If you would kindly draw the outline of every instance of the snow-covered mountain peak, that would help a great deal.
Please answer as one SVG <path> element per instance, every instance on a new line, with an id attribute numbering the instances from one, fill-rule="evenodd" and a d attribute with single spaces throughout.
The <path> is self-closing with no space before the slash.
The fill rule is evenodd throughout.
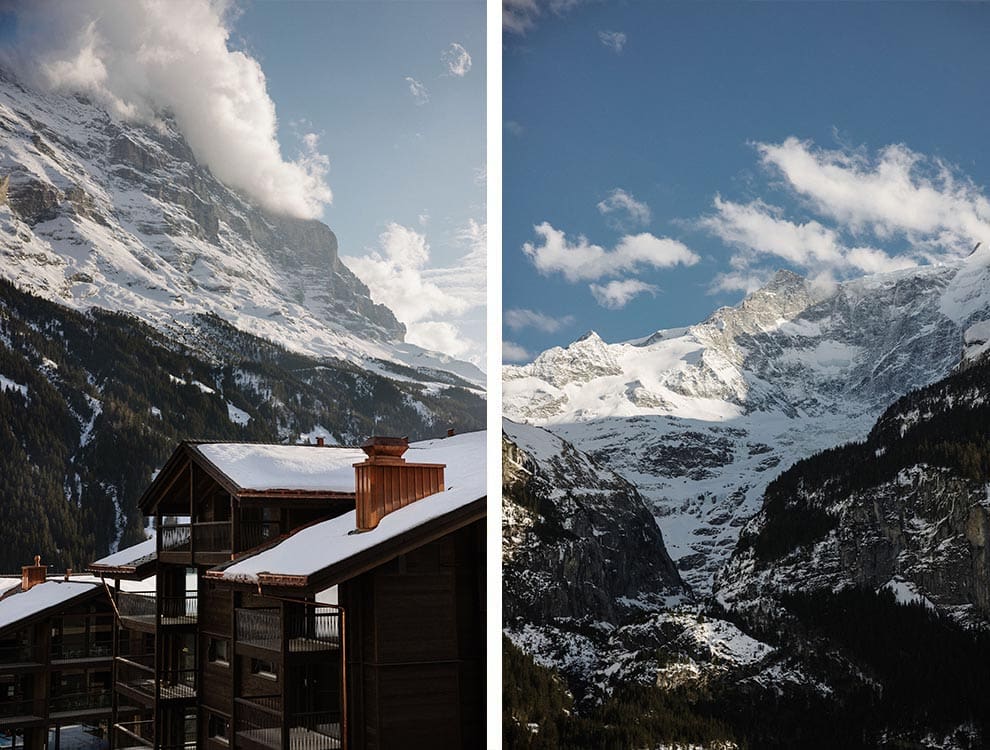
<path id="1" fill-rule="evenodd" d="M 378 359 L 418 367 L 449 369 L 443 358 L 401 343 L 406 330 L 389 309 L 372 301 L 367 287 L 339 260 L 336 235 L 325 224 L 268 213 L 215 178 L 195 157 L 173 121 L 164 113 L 153 127 L 119 121 L 84 97 L 31 91 L 0 74 L 0 255 L 4 274 L 23 289 L 77 309 L 100 308 L 124 311 L 184 339 L 196 338 L 198 315 L 213 314 L 248 332 L 311 355 L 359 361 L 376 368 Z M 485 376 L 471 366 L 471 379 L 482 384 Z"/>
<path id="2" fill-rule="evenodd" d="M 990 285 L 985 258 L 975 256 L 953 264 L 933 265 L 860 278 L 827 288 L 785 271 L 734 307 L 720 309 L 703 322 L 685 329 L 660 331 L 644 339 L 612 344 L 588 340 L 542 353 L 532 364 L 504 369 L 503 408 L 508 418 L 545 426 L 635 484 L 653 506 L 671 553 L 689 584 L 703 592 L 735 542 L 739 527 L 757 510 L 764 487 L 782 467 L 824 448 L 864 436 L 877 416 L 898 396 L 938 379 L 959 364 L 964 348 L 975 355 L 990 348 Z"/>

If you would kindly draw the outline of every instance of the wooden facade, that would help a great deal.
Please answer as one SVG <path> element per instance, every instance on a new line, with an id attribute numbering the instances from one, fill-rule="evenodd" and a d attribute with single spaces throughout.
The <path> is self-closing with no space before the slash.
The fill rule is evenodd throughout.
<path id="1" fill-rule="evenodd" d="M 112 716 L 112 692 L 113 614 L 104 589 L 99 583 L 78 584 L 83 591 L 60 603 L 30 614 L 0 631 L 0 737 L 10 746 L 40 750 L 47 747 L 61 747 L 61 727 L 88 724 L 95 743 L 105 736 Z M 26 593 L 9 593 L 11 604 Z M 60 584 L 53 582 L 35 585 L 53 586 Z"/>
<path id="2" fill-rule="evenodd" d="M 113 748 L 220 748 L 329 750 L 335 748 L 477 748 L 484 743 L 484 498 L 474 502 L 469 513 L 454 513 L 424 531 L 407 534 L 371 550 L 352 565 L 300 580 L 273 573 L 277 586 L 226 581 L 218 571 L 235 561 L 286 542 L 295 531 L 355 510 L 355 493 L 243 489 L 212 465 L 191 442 L 178 448 L 142 499 L 141 508 L 156 519 L 156 589 L 143 592 L 114 590 L 118 634 L 114 656 Z M 417 477 L 391 477 L 388 487 L 409 488 L 420 497 L 443 490 L 443 466 L 406 464 Z M 402 505 L 390 496 L 381 502 L 391 509 Z M 119 578 L 121 570 L 90 570 Z M 332 448 L 297 446 L 302 452 Z M 327 600 L 329 589 L 340 601 Z"/>

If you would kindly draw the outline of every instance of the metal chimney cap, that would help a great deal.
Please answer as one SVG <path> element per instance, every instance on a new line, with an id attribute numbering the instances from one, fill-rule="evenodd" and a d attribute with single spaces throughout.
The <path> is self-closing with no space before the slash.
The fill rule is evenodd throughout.
<path id="1" fill-rule="evenodd" d="M 399 458 L 405 453 L 408 448 L 408 439 L 404 437 L 375 436 L 370 438 L 361 445 L 361 448 L 369 458 L 384 457 Z"/>

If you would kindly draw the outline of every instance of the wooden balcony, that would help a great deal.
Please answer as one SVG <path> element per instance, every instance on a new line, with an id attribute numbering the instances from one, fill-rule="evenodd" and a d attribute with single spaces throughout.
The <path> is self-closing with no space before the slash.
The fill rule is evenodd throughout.
<path id="1" fill-rule="evenodd" d="M 230 560 L 232 551 L 231 534 L 231 521 L 206 522 L 192 524 L 192 545 L 195 564 L 216 565 Z"/>
<path id="2" fill-rule="evenodd" d="M 332 606 L 310 607 L 298 612 L 284 611 L 279 608 L 241 608 L 235 611 L 236 625 L 236 648 L 244 654 L 260 651 L 270 654 L 282 654 L 284 638 L 287 642 L 284 649 L 291 654 L 302 654 L 340 650 L 340 609 Z"/>
<path id="3" fill-rule="evenodd" d="M 40 699 L 28 699 L 26 700 L 0 700 L 0 728 L 8 726 L 29 726 L 33 724 L 41 724 L 44 720 L 45 708 L 44 701 Z"/>
<path id="4" fill-rule="evenodd" d="M 170 596 L 157 598 L 154 591 L 144 591 L 142 592 L 119 592 L 117 599 L 117 606 L 124 627 L 150 631 L 154 631 L 158 618 L 158 608 L 161 608 L 160 625 L 165 626 L 195 625 L 197 621 L 197 593 L 187 592 L 180 596 Z"/>
<path id="5" fill-rule="evenodd" d="M 112 656 L 112 645 L 110 641 L 102 642 L 91 639 L 79 638 L 68 638 L 61 641 L 53 641 L 51 645 L 51 656 L 52 662 L 64 665 L 68 663 L 109 660 Z"/>
<path id="6" fill-rule="evenodd" d="M 113 728 L 114 742 L 113 746 L 119 750 L 135 750 L 154 747 L 154 720 L 149 720 L 114 724 Z"/>
<path id="7" fill-rule="evenodd" d="M 49 700 L 49 711 L 51 719 L 66 719 L 91 717 L 109 714 L 112 704 L 112 690 L 106 689 L 104 690 L 95 690 L 52 696 Z"/>
<path id="8" fill-rule="evenodd" d="M 187 564 L 192 563 L 192 525 L 188 523 L 165 523 L 158 529 L 159 545 L 158 558 L 160 562 Z"/>
<path id="9" fill-rule="evenodd" d="M 155 683 L 154 654 L 144 656 L 120 657 L 115 658 L 115 673 L 114 684 L 119 694 L 144 706 L 149 707 L 153 705 L 155 696 Z"/>
<path id="10" fill-rule="evenodd" d="M 21 671 L 41 668 L 44 664 L 45 656 L 41 649 L 36 645 L 27 643 L 0 646 L 0 667 L 4 672 Z"/>
<path id="11" fill-rule="evenodd" d="M 329 750 L 342 748 L 341 727 L 341 716 L 339 708 L 331 708 L 321 711 L 283 713 L 279 695 L 260 698 L 236 698 L 236 745 L 247 750 L 293 749 L 298 750 Z"/>

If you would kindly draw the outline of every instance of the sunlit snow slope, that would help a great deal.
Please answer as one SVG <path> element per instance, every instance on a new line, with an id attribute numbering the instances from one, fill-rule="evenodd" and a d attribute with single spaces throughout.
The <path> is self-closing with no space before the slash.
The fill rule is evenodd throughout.
<path id="1" fill-rule="evenodd" d="M 509 418 L 547 427 L 633 483 L 652 506 L 667 546 L 685 581 L 701 594 L 710 590 L 712 578 L 732 550 L 741 526 L 757 511 L 766 483 L 795 460 L 866 434 L 883 409 L 900 395 L 940 378 L 966 357 L 978 356 L 986 347 L 986 321 L 990 316 L 990 250 L 985 248 L 961 262 L 869 276 L 823 289 L 786 270 L 734 307 L 717 310 L 707 321 L 685 329 L 663 330 L 638 340 L 610 345 L 592 332 L 565 348 L 548 349 L 529 365 L 504 367 L 504 412 Z"/>

